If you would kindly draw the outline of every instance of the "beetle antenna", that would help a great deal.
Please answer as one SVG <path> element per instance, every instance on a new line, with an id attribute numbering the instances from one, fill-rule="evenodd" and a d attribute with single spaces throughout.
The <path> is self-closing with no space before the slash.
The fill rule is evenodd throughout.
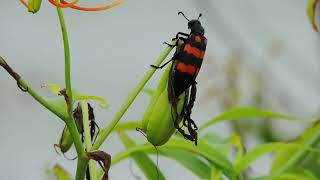
<path id="1" fill-rule="evenodd" d="M 200 20 L 199 19 L 202 15 L 200 12 L 198 19 L 196 20 Z"/>
<path id="2" fill-rule="evenodd" d="M 190 21 L 184 14 L 184 13 L 180 11 L 179 13 L 178 11 L 178 15 L 182 14 L 186 20 L 187 19 L 189 21 Z"/>

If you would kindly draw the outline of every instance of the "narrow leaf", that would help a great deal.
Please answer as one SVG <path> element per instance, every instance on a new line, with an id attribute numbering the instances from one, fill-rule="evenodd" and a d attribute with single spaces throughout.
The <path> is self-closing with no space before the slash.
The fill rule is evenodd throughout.
<path id="1" fill-rule="evenodd" d="M 211 171 L 211 175 L 210 180 L 221 180 L 222 178 L 222 171 L 221 170 L 216 168 L 217 167 L 212 166 Z"/>
<path id="2" fill-rule="evenodd" d="M 210 170 L 211 172 L 209 165 L 199 158 L 194 154 L 190 152 L 182 150 L 176 149 L 164 149 L 159 151 L 159 154 L 168 158 L 173 159 L 177 161 L 182 165 L 185 167 L 200 178 L 203 179 L 209 179 L 210 177 Z"/>
<path id="3" fill-rule="evenodd" d="M 164 180 L 165 178 L 163 174 L 159 169 L 157 166 L 144 152 L 140 151 L 141 152 L 136 152 L 131 154 L 130 157 L 132 157 L 135 162 L 140 169 L 144 174 L 147 179 L 153 179 Z M 125 146 L 127 148 L 136 147 L 136 145 L 134 141 L 130 139 L 130 137 L 122 131 L 119 131 L 118 133 L 120 138 Z"/>
<path id="4" fill-rule="evenodd" d="M 291 170 L 282 174 L 278 175 L 272 175 L 261 177 L 259 177 L 251 179 L 252 180 L 318 180 L 318 178 L 308 170 L 307 169 L 299 168 L 295 168 Z"/>
<path id="5" fill-rule="evenodd" d="M 288 149 L 286 150 L 281 152 L 277 154 L 273 162 L 271 170 L 272 173 L 280 173 L 285 171 L 300 163 L 309 152 L 307 149 Z M 300 144 L 301 146 L 314 147 L 320 142 L 320 123 L 316 121 L 311 127 L 306 129 L 302 135 L 295 140 L 294 139 L 293 143 Z"/>
<path id="6" fill-rule="evenodd" d="M 240 162 L 236 168 L 235 166 L 236 171 L 239 173 L 248 168 L 250 165 L 252 163 L 259 158 L 264 155 L 275 151 L 277 152 L 290 149 L 303 149 L 306 151 L 310 151 L 320 153 L 320 150 L 297 144 L 289 143 L 291 144 L 283 143 L 279 143 L 269 143 L 260 145 L 256 147 L 252 150 L 247 153 L 243 158 L 241 162 L 241 164 Z"/>
<path id="7" fill-rule="evenodd" d="M 71 180 L 71 178 L 68 172 L 61 166 L 57 164 L 53 167 L 53 170 L 52 168 L 53 173 L 57 179 L 58 180 Z"/>
<path id="8" fill-rule="evenodd" d="M 231 162 L 229 161 L 227 156 L 226 156 L 221 152 L 207 144 L 205 141 L 200 139 L 199 142 L 198 146 L 193 146 L 195 145 L 191 143 L 193 142 L 188 142 L 183 139 L 172 139 L 165 144 L 166 145 L 160 146 L 158 147 L 159 151 L 160 151 L 164 149 L 178 149 L 188 151 L 193 153 L 208 160 L 223 171 L 225 175 L 229 177 L 231 179 L 235 179 L 235 175 Z M 147 145 L 144 145 L 138 146 L 131 148 L 130 148 L 116 155 L 112 161 L 112 165 L 114 165 L 124 159 L 131 155 L 133 153 L 140 151 L 148 152 L 153 151 L 153 153 L 155 153 L 154 146 L 145 144 Z"/>
<path id="9" fill-rule="evenodd" d="M 269 111 L 265 111 L 259 110 L 255 108 L 249 107 L 245 107 L 241 108 L 235 108 L 228 111 L 210 120 L 201 127 L 200 128 L 199 130 L 202 130 L 215 123 L 220 122 L 226 120 L 235 120 L 244 119 L 249 120 L 257 118 L 273 118 L 289 120 L 296 120 L 296 118 L 292 116 L 284 115 L 277 113 L 276 113 Z"/>

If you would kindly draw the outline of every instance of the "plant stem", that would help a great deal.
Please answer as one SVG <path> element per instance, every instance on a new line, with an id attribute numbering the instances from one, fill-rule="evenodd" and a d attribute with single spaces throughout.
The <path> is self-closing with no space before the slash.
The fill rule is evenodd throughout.
<path id="1" fill-rule="evenodd" d="M 47 109 L 64 121 L 68 118 L 67 114 L 63 113 L 60 112 L 55 109 L 57 108 L 55 108 L 49 104 L 47 100 L 41 96 L 36 92 L 22 79 L 21 78 L 18 82 L 23 88 L 28 89 L 28 93 L 37 101 Z"/>
<path id="2" fill-rule="evenodd" d="M 84 180 L 86 172 L 86 171 L 88 164 L 88 159 L 83 153 L 82 155 L 78 155 L 77 167 L 76 174 L 76 178 L 74 179 L 79 180 Z"/>
<path id="3" fill-rule="evenodd" d="M 65 87 L 66 85 L 67 94 L 70 100 L 70 101 L 66 103 L 69 103 L 69 113 L 73 114 L 72 113 L 73 102 L 72 89 L 71 82 L 70 63 L 70 50 L 69 46 L 67 30 L 66 25 L 63 14 L 61 9 L 57 7 L 57 11 L 61 28 L 63 39 L 64 48 L 65 62 Z"/>
<path id="4" fill-rule="evenodd" d="M 76 180 L 83 180 L 85 177 L 86 170 L 88 163 L 88 159 L 86 158 L 84 149 L 74 120 L 72 115 L 73 111 L 73 103 L 72 88 L 71 83 L 70 62 L 70 52 L 66 24 L 64 18 L 63 13 L 61 9 L 57 7 L 57 11 L 61 28 L 63 39 L 64 48 L 65 60 L 65 82 L 67 95 L 69 99 L 69 101 L 67 101 L 68 107 L 69 118 L 67 118 L 66 123 L 67 126 L 73 139 L 74 144 L 77 152 L 78 157 L 78 161 L 76 175 Z M 60 0 L 55 0 L 58 1 Z"/>
<path id="5" fill-rule="evenodd" d="M 81 105 L 83 121 L 84 135 L 86 146 L 86 148 L 88 152 L 90 151 L 92 147 L 92 143 L 89 124 L 90 123 L 89 121 L 88 104 L 86 102 L 82 101 L 81 100 Z M 97 180 L 96 171 L 95 172 L 94 162 L 93 160 L 89 160 L 89 164 L 90 178 L 92 180 Z"/>
<path id="6" fill-rule="evenodd" d="M 155 68 L 150 68 L 149 70 L 142 79 L 132 92 L 125 102 L 121 107 L 113 119 L 108 126 L 100 131 L 99 139 L 97 141 L 92 148 L 92 150 L 97 150 L 103 143 L 108 136 L 119 121 L 133 102 L 139 93 L 143 88 L 148 81 L 152 76 L 156 70 Z M 160 66 L 161 64 L 168 55 L 173 48 L 168 46 L 165 49 L 157 59 L 154 64 L 156 66 Z M 171 44 L 175 44 L 175 41 L 172 41 Z"/>
<path id="7" fill-rule="evenodd" d="M 27 91 L 33 98 L 50 111 L 56 115 L 61 119 L 64 121 L 69 117 L 67 115 L 62 113 L 48 103 L 48 101 L 36 92 L 21 78 L 19 74 L 14 71 L 0 55 L 0 66 L 2 66 L 17 82 L 22 88 L 27 90 Z"/>

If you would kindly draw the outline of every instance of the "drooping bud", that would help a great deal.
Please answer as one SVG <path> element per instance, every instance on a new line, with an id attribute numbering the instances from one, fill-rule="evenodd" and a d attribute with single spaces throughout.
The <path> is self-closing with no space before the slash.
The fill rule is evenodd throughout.
<path id="1" fill-rule="evenodd" d="M 71 147 L 73 143 L 73 140 L 69 131 L 67 127 L 65 126 L 63 130 L 63 132 L 61 136 L 59 141 L 59 145 L 55 145 L 58 146 L 63 154 L 67 152 Z"/>
<path id="2" fill-rule="evenodd" d="M 34 13 L 38 12 L 41 6 L 41 4 L 42 0 L 29 0 L 28 3 L 28 11 Z"/>

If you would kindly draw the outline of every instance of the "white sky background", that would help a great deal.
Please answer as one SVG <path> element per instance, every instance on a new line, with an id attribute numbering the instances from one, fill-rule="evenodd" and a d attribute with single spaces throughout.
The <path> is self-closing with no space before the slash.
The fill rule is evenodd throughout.
<path id="1" fill-rule="evenodd" d="M 206 31 L 208 46 L 205 61 L 198 79 L 199 97 L 204 91 L 207 75 L 212 71 L 209 60 L 221 63 L 234 51 L 240 52 L 242 57 L 241 62 L 257 70 L 267 70 L 269 98 L 285 98 L 290 107 L 285 110 L 300 117 L 311 117 L 319 108 L 319 69 L 319 35 L 313 32 L 306 15 L 307 0 L 262 0 L 258 1 L 250 0 L 203 0 L 199 1 L 185 0 L 139 1 L 129 0 L 122 5 L 109 11 L 89 13 L 70 10 L 64 10 L 69 35 L 72 63 L 72 77 L 73 87 L 81 93 L 103 96 L 109 100 L 111 107 L 107 110 L 102 110 L 95 106 L 96 118 L 101 127 L 112 118 L 133 88 L 164 48 L 163 41 L 169 41 L 179 31 L 188 32 L 185 19 L 177 15 L 177 11 L 184 11 L 190 18 L 197 17 L 200 11 L 203 15 L 201 21 Z M 0 179 L 27 179 L 38 180 L 45 179 L 45 167 L 57 161 L 74 173 L 75 162 L 67 162 L 61 157 L 57 157 L 52 145 L 58 142 L 63 126 L 62 122 L 27 95 L 22 93 L 5 71 L 0 70 L 1 91 L 0 96 L 0 160 Z M 0 53 L 23 77 L 31 86 L 45 96 L 51 96 L 49 92 L 40 88 L 43 83 L 54 82 L 63 85 L 64 79 L 64 68 L 62 39 L 58 19 L 55 8 L 45 0 L 39 13 L 34 15 L 27 13 L 23 6 L 17 1 L 1 1 L 0 12 Z M 169 179 L 174 179 L 178 176 L 187 180 L 196 178 L 179 165 L 160 157 L 160 167 Z M 204 107 L 204 98 L 199 98 L 193 111 L 193 116 L 199 124 L 219 113 L 215 107 Z M 123 119 L 132 120 L 140 120 L 149 99 L 147 95 L 140 95 Z M 125 161 L 111 169 L 110 179 L 134 179 L 129 170 L 129 161 Z M 115 135 L 103 145 L 105 150 L 113 155 L 121 150 L 122 146 Z M 267 48 L 274 42 L 281 43 L 283 49 L 280 54 L 271 60 Z M 212 128 L 224 137 L 228 128 L 222 124 Z M 147 86 L 154 87 L 161 74 L 160 70 Z M 80 1 L 89 5 L 106 3 L 98 0 L 93 2 Z M 267 172 L 262 163 L 256 171 Z M 132 133 L 136 137 L 142 137 L 137 133 Z"/>

